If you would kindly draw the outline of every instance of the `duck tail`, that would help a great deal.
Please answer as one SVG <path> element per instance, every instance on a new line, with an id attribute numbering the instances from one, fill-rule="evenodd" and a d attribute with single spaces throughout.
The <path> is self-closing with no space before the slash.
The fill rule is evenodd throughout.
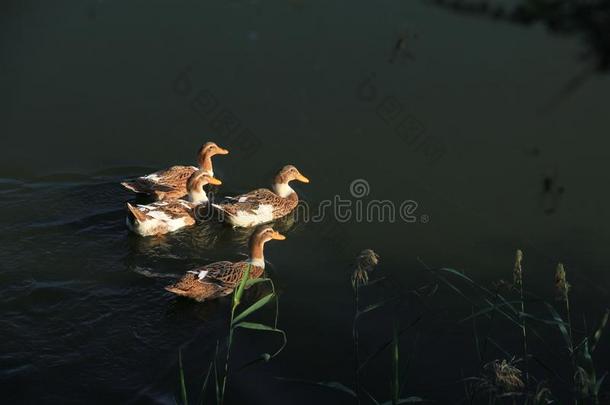
<path id="1" fill-rule="evenodd" d="M 146 215 L 129 203 L 127 203 L 127 207 L 130 212 L 133 216 L 136 222 L 142 222 L 146 220 Z"/>
<path id="2" fill-rule="evenodd" d="M 235 215 L 223 204 L 216 204 L 212 203 L 211 205 L 222 213 L 230 217 Z"/>
<path id="3" fill-rule="evenodd" d="M 180 296 L 187 296 L 187 292 L 178 288 L 174 285 L 170 285 L 165 287 L 164 287 L 166 291 L 173 293 Z"/>
<path id="4" fill-rule="evenodd" d="M 123 187 L 129 190 L 137 193 L 140 192 L 139 188 L 136 182 L 134 181 L 124 181 L 120 183 Z"/>

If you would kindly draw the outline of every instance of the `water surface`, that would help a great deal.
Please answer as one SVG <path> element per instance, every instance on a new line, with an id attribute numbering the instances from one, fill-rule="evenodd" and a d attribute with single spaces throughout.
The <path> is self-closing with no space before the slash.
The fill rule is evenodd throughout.
<path id="1" fill-rule="evenodd" d="M 1 108 L 3 147 L 0 153 L 0 252 L 1 350 L 0 384 L 5 397 L 18 403 L 173 403 L 178 396 L 178 349 L 182 346 L 188 385 L 196 393 L 218 341 L 226 337 L 227 300 L 203 304 L 178 300 L 162 289 L 172 275 L 218 260 L 241 258 L 249 235 L 213 222 L 161 238 L 140 238 L 126 231 L 124 204 L 134 197 L 118 185 L 123 178 L 179 163 L 193 163 L 199 144 L 212 139 L 232 152 L 215 160 L 217 176 L 223 180 L 222 193 L 232 194 L 267 185 L 274 171 L 288 162 L 296 165 L 312 182 L 295 188 L 311 207 L 336 195 L 353 200 L 349 185 L 358 178 L 367 182 L 368 194 L 359 200 L 416 201 L 415 222 L 285 221 L 278 225 L 288 240 L 268 244 L 269 273 L 280 291 L 280 326 L 288 335 L 288 347 L 270 363 L 255 366 L 231 376 L 231 403 L 340 403 L 350 398 L 326 389 L 279 382 L 275 376 L 352 383 L 350 264 L 362 248 L 374 248 L 383 259 L 377 277 L 388 277 L 371 299 L 419 287 L 431 281 L 423 265 L 461 269 L 483 284 L 510 278 L 515 248 L 524 249 L 528 287 L 551 302 L 555 264 L 564 261 L 573 284 L 573 301 L 579 318 L 595 325 L 610 297 L 606 249 L 609 241 L 607 96 L 610 85 L 607 75 L 595 74 L 569 95 L 561 96 L 563 87 L 585 67 L 578 56 L 583 44 L 577 36 L 556 36 L 539 24 L 527 27 L 462 15 L 424 2 L 342 2 L 138 1 L 31 1 L 6 4 L 2 19 Z M 464 394 L 460 379 L 479 372 L 471 327 L 455 323 L 471 311 L 469 304 L 443 286 L 426 306 L 412 300 L 401 312 L 401 323 L 423 319 L 402 338 L 407 380 L 405 393 L 455 403 Z M 363 351 L 371 352 L 391 336 L 391 313 L 382 311 L 362 324 Z M 239 333 L 234 365 L 244 364 L 280 343 L 270 336 Z M 365 385 L 380 400 L 389 396 L 389 358 L 385 353 L 365 372 Z M 506 346 L 519 353 L 519 331 L 504 324 L 496 333 Z M 401 34 L 407 38 L 409 51 L 390 63 L 392 49 Z M 610 347 L 605 343 L 596 352 L 597 365 L 610 364 Z M 566 397 L 559 382 L 552 381 L 559 397 Z M 223 124 L 215 120 L 219 114 L 231 119 Z M 503 355 L 489 348 L 488 359 Z M 552 362 L 553 352 L 540 354 Z"/>

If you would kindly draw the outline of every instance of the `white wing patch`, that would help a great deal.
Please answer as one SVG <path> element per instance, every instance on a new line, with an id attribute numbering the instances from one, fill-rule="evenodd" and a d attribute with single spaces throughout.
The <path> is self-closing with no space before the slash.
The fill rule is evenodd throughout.
<path id="1" fill-rule="evenodd" d="M 202 280 L 207 276 L 208 272 L 207 270 L 203 270 L 199 271 L 195 270 L 189 270 L 191 271 L 187 271 L 187 273 L 195 274 L 198 276 L 198 280 Z"/>
<path id="2" fill-rule="evenodd" d="M 153 173 L 143 177 L 145 179 L 152 182 L 156 183 L 160 180 L 160 176 L 156 173 Z"/>
<path id="3" fill-rule="evenodd" d="M 251 227 L 263 223 L 270 222 L 274 219 L 273 216 L 273 206 L 269 204 L 264 204 L 259 206 L 256 210 L 252 212 L 248 211 L 237 211 L 236 215 L 229 217 L 230 222 L 236 226 L 245 227 Z"/>
<path id="4" fill-rule="evenodd" d="M 188 214 L 174 218 L 167 214 L 163 209 L 164 206 L 168 205 L 168 202 L 162 201 L 147 205 L 137 205 L 137 209 L 146 214 L 147 219 L 143 221 L 139 221 L 135 220 L 133 224 L 128 220 L 128 227 L 135 232 L 143 236 L 148 236 L 162 234 L 174 231 L 187 226 L 187 222 Z M 184 201 L 179 201 L 182 206 L 189 208 L 188 202 Z"/>

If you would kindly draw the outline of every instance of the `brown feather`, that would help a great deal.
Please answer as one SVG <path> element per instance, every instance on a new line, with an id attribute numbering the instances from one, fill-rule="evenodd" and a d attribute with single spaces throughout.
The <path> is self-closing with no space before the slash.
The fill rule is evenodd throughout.
<path id="1" fill-rule="evenodd" d="M 135 207 L 133 206 L 129 203 L 127 203 L 127 207 L 135 219 L 136 220 L 141 222 L 146 220 L 146 214 L 142 212 Z"/>
<path id="2" fill-rule="evenodd" d="M 199 169 L 193 166 L 173 166 L 165 170 L 160 170 L 149 175 L 140 177 L 130 181 L 120 183 L 126 188 L 138 193 L 151 194 L 158 200 L 173 199 L 182 197 L 187 194 L 187 181 L 190 176 Z M 151 176 L 156 176 L 158 180 L 151 179 Z"/>
<path id="3" fill-rule="evenodd" d="M 188 273 L 176 283 L 164 288 L 168 291 L 178 295 L 191 298 L 201 302 L 202 301 L 217 298 L 229 294 L 232 290 L 226 288 L 218 284 L 209 282 L 203 282 L 198 279 L 197 275 L 190 273 Z"/>
<path id="4" fill-rule="evenodd" d="M 241 211 L 254 213 L 262 205 L 271 205 L 273 208 L 273 218 L 276 219 L 284 216 L 290 213 L 298 204 L 298 197 L 296 193 L 292 193 L 289 197 L 285 198 L 279 196 L 269 189 L 262 188 L 234 197 L 229 201 L 218 204 L 218 207 L 230 215 L 235 216 Z"/>
<path id="5" fill-rule="evenodd" d="M 249 262 L 243 261 L 234 263 L 227 261 L 221 261 L 204 266 L 193 270 L 195 272 L 207 271 L 208 272 L 202 280 L 199 280 L 198 275 L 190 272 L 185 275 L 176 283 L 165 288 L 167 291 L 199 301 L 209 300 L 230 294 L 237 286 L 244 274 Z M 250 272 L 250 279 L 260 278 L 264 272 L 263 268 L 256 266 L 252 266 Z"/>

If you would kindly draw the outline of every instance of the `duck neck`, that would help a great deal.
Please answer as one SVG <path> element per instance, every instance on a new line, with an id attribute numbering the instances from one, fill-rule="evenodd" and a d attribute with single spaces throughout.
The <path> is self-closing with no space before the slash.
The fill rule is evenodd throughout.
<path id="1" fill-rule="evenodd" d="M 206 193 L 203 189 L 203 186 L 200 186 L 190 190 L 189 189 L 188 198 L 191 203 L 198 204 L 206 203 L 208 202 L 208 198 Z"/>
<path id="2" fill-rule="evenodd" d="M 275 193 L 279 196 L 283 198 L 287 198 L 294 194 L 295 195 L 297 194 L 296 193 L 290 186 L 287 182 L 275 182 L 273 186 L 273 189 Z"/>
<path id="3" fill-rule="evenodd" d="M 258 267 L 265 268 L 264 252 L 263 254 L 264 248 L 264 242 L 258 240 L 254 240 L 250 247 L 250 253 L 248 262 Z"/>
<path id="4" fill-rule="evenodd" d="M 212 155 L 208 153 L 203 153 L 205 154 L 200 155 L 198 163 L 199 163 L 200 169 L 210 176 L 213 176 L 213 174 Z"/>

